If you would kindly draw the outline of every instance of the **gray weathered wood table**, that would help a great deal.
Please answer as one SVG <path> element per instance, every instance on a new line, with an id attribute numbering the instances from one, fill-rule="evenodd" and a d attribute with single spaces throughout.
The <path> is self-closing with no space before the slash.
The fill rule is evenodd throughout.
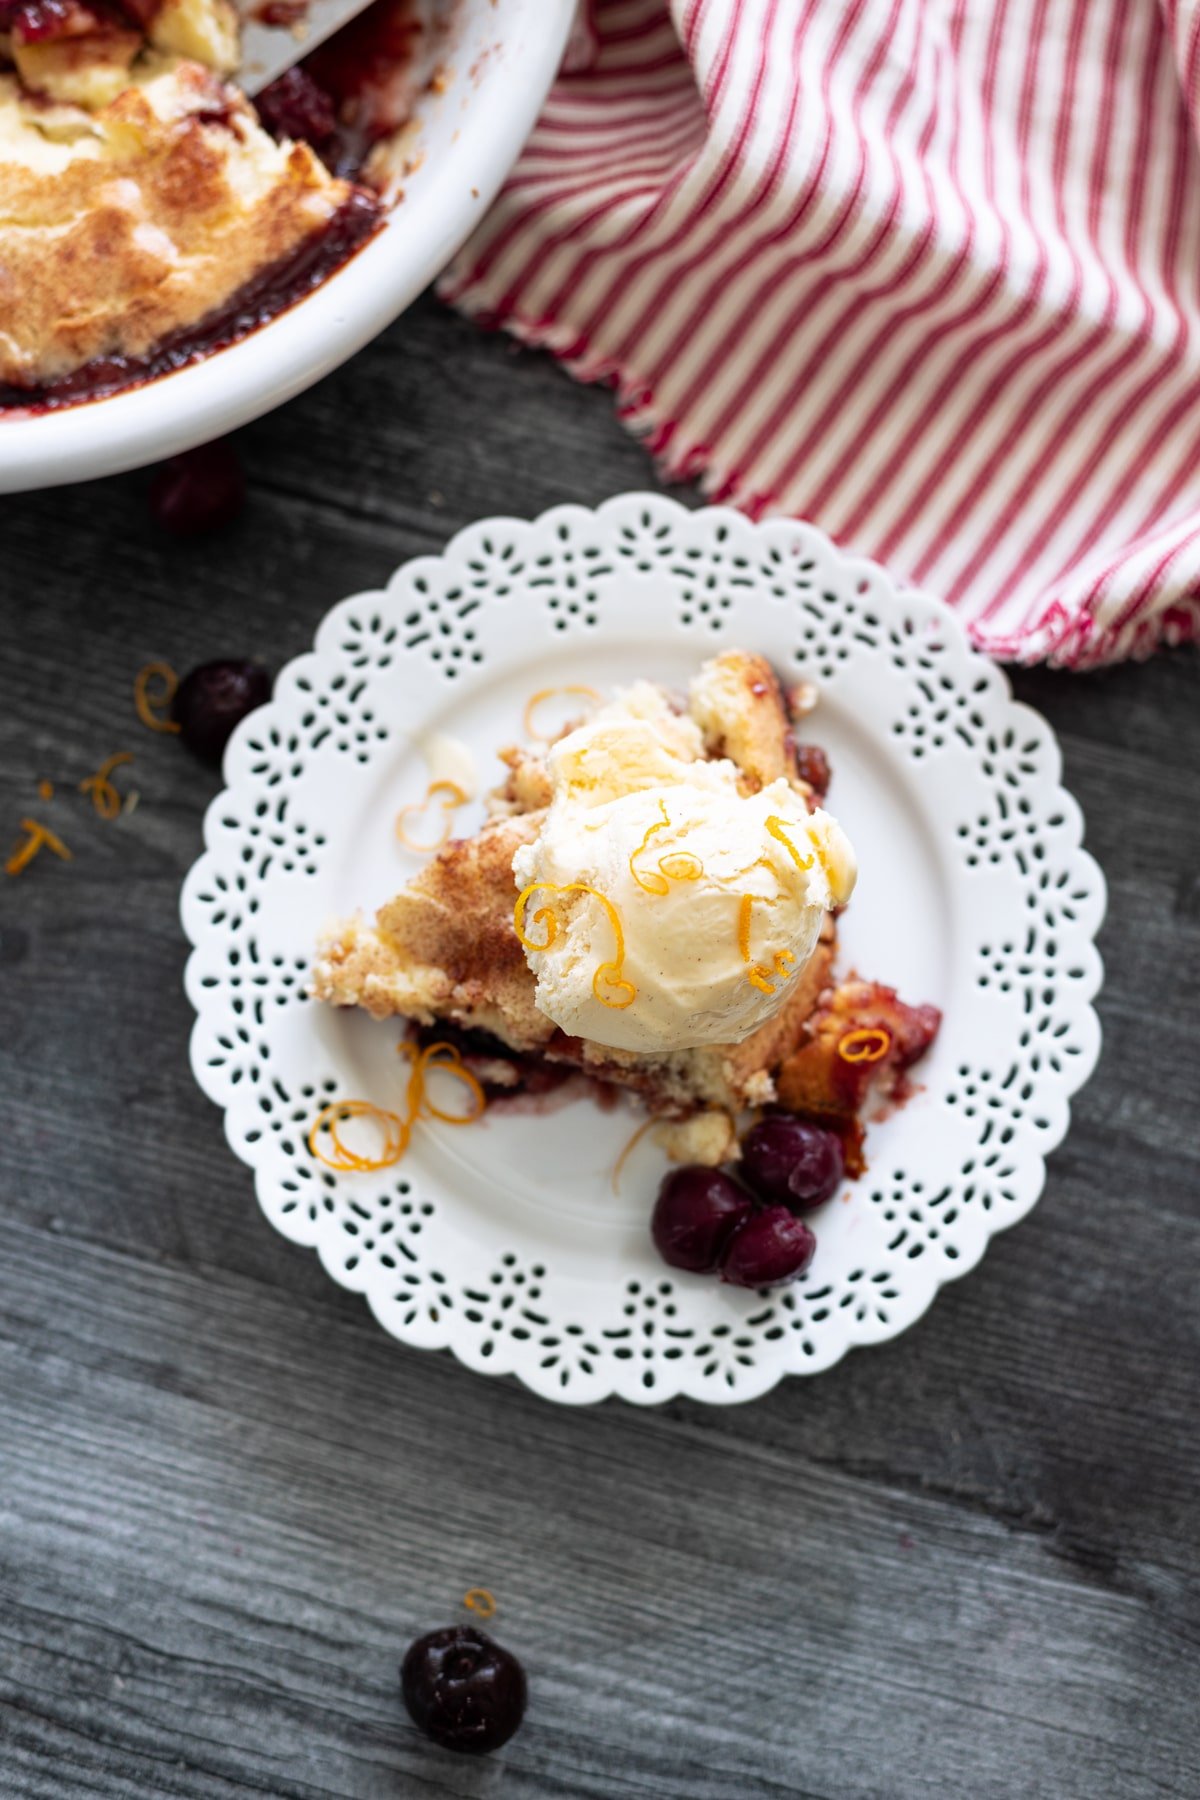
<path id="1" fill-rule="evenodd" d="M 0 1054 L 6 1106 L 0 1174 L 0 1794 L 15 1797 L 611 1796 L 727 1800 L 761 1796 L 1193 1796 L 1200 1792 L 1200 1548 L 1197 1543 L 1200 1214 L 1200 658 L 1183 653 L 1089 678 L 1021 673 L 1016 689 L 1052 719 L 1110 886 L 1104 1056 L 1036 1212 L 904 1338 L 740 1409 L 564 1410 L 391 1342 L 310 1256 L 272 1234 L 189 1071 L 177 895 L 217 780 L 130 719 L 131 672 L 160 655 L 180 667 L 228 651 L 279 662 L 305 648 L 326 606 L 483 513 L 532 511 L 653 482 L 645 456 L 613 421 L 609 400 L 426 302 L 322 388 L 240 434 L 252 499 L 238 526 L 193 546 L 165 540 L 146 512 L 144 475 L 1 503 L 0 816 L 8 842 L 47 776 L 76 856 L 0 885 Z M 502 1635 L 525 1657 L 533 1689 L 528 1724 L 499 1760 L 468 1764 L 427 1747 L 401 1714 L 395 1668 L 408 1637 L 448 1619 L 475 1581 L 500 1595 Z M 139 810 L 109 826 L 68 797 L 69 786 L 120 745 L 135 749 Z"/>

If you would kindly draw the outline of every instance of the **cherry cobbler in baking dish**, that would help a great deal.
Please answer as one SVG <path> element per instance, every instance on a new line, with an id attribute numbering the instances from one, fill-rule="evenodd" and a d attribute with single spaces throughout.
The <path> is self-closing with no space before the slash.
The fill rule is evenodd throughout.
<path id="1" fill-rule="evenodd" d="M 454 0 L 380 0 L 249 103 L 230 78 L 239 63 L 238 19 L 230 0 L 0 0 L 0 407 L 47 408 L 106 393 L 180 365 L 244 334 L 318 283 L 375 232 L 404 172 L 406 127 L 421 89 L 436 83 Z"/>

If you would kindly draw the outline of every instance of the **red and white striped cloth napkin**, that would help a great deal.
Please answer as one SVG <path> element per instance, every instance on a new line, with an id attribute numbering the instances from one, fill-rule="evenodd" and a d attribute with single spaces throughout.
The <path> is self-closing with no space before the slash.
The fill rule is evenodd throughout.
<path id="1" fill-rule="evenodd" d="M 466 311 L 551 350 L 581 379 L 615 384 L 622 418 L 646 437 L 664 469 L 755 515 L 800 515 L 959 607 L 978 645 L 998 657 L 1085 667 L 1200 634 L 1200 0 L 597 0 L 534 135 L 495 208 L 446 277 L 443 292 Z"/>

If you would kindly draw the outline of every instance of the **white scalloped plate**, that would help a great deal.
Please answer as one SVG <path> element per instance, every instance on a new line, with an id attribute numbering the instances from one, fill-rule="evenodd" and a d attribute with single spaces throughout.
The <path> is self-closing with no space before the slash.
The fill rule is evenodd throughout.
<path id="1" fill-rule="evenodd" d="M 227 787 L 205 819 L 206 850 L 183 886 L 188 991 L 198 1015 L 190 1051 L 199 1084 L 224 1111 L 230 1145 L 253 1168 L 261 1207 L 284 1236 L 314 1248 L 339 1284 L 364 1294 L 385 1329 L 412 1346 L 447 1347 L 478 1371 L 515 1374 L 545 1398 L 738 1401 L 766 1392 L 782 1375 L 826 1369 L 851 1346 L 890 1339 L 920 1316 L 941 1283 L 973 1267 L 992 1233 L 1025 1216 L 1043 1187 L 1045 1157 L 1067 1131 L 1070 1097 L 1094 1067 L 1100 1041 L 1092 1002 L 1103 973 L 1093 941 L 1106 902 L 1102 874 L 1081 846 L 1081 813 L 1059 784 L 1060 753 L 1045 721 L 1011 699 L 1003 673 L 969 650 L 957 621 L 939 602 L 897 588 L 879 567 L 844 556 L 814 528 L 632 494 L 591 510 L 560 506 L 532 523 L 491 519 L 458 534 L 442 556 L 406 563 L 382 590 L 344 600 L 322 622 L 313 651 L 282 670 L 272 702 L 241 725 L 226 754 Z M 921 1092 L 868 1133 L 869 1172 L 814 1216 L 819 1248 L 806 1278 L 790 1288 L 755 1294 L 666 1270 L 650 1246 L 646 1221 L 663 1161 L 647 1139 L 630 1159 L 618 1198 L 609 1177 L 635 1117 L 581 1101 L 543 1116 L 490 1117 L 470 1128 L 421 1127 L 403 1164 L 381 1174 L 335 1174 L 311 1160 L 305 1141 L 308 1120 L 332 1096 L 397 1103 L 397 1028 L 309 1001 L 305 989 L 314 939 L 330 917 L 379 904 L 419 866 L 392 835 L 392 815 L 427 782 L 416 736 L 441 730 L 466 740 L 486 781 L 535 689 L 582 680 L 596 687 L 643 676 L 681 685 L 708 654 L 734 644 L 766 653 L 785 677 L 815 679 L 823 696 L 811 730 L 834 763 L 831 803 L 859 852 L 860 882 L 842 930 L 842 963 L 944 1010 L 941 1036 L 920 1070 Z"/>

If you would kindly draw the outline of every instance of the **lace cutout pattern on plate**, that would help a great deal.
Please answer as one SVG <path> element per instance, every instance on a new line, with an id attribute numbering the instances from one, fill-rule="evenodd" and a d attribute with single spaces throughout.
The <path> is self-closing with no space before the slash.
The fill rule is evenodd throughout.
<path id="1" fill-rule="evenodd" d="M 182 915 L 193 946 L 187 985 L 197 1013 L 191 1056 L 201 1086 L 225 1111 L 230 1144 L 253 1170 L 264 1212 L 289 1239 L 314 1247 L 334 1280 L 365 1295 L 382 1324 L 405 1343 L 452 1350 L 475 1369 L 514 1373 L 545 1397 L 579 1403 L 617 1394 L 644 1403 L 682 1393 L 723 1403 L 761 1394 L 785 1374 L 823 1370 L 853 1345 L 886 1340 L 919 1317 L 940 1284 L 977 1263 L 991 1233 L 1020 1219 L 1038 1198 L 1047 1154 L 1067 1130 L 1069 1098 L 1093 1067 L 1100 1040 L 1092 1002 L 1102 974 L 1093 941 L 1104 907 L 1103 878 L 1082 847 L 1079 811 L 1060 785 L 1058 747 L 1043 720 L 1011 699 L 1004 676 L 969 650 L 953 617 L 932 599 L 896 588 L 881 569 L 843 555 L 811 526 L 775 520 L 758 526 L 722 508 L 691 511 L 655 495 L 627 495 L 593 511 L 563 506 L 535 521 L 489 520 L 396 572 L 384 591 L 347 599 L 322 624 L 315 651 L 283 671 L 273 700 L 237 732 L 225 764 L 229 783 L 206 820 L 206 850 L 185 884 Z M 624 1250 L 613 1278 L 587 1281 L 527 1222 L 476 1229 L 452 1180 L 395 1167 L 372 1174 L 334 1174 L 308 1153 L 307 1125 L 322 1104 L 355 1092 L 356 1071 L 340 1066 L 305 989 L 317 923 L 334 910 L 348 818 L 369 805 L 379 760 L 393 753 L 398 715 L 412 728 L 452 690 L 469 707 L 474 685 L 529 666 L 529 689 L 543 684 L 537 657 L 605 644 L 650 652 L 667 630 L 681 634 L 699 658 L 732 643 L 763 650 L 790 679 L 810 679 L 853 702 L 897 781 L 918 785 L 956 927 L 950 1007 L 901 1156 L 874 1158 L 832 1230 L 817 1222 L 819 1252 L 806 1278 L 781 1292 L 745 1293 L 665 1271 L 643 1239 Z"/>

